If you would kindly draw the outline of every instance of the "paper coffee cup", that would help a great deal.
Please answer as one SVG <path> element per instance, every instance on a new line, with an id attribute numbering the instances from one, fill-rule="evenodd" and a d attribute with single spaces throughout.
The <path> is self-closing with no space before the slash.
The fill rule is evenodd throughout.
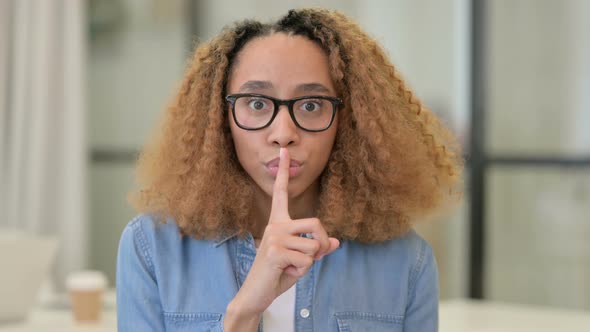
<path id="1" fill-rule="evenodd" d="M 100 320 L 101 316 L 103 301 L 103 295 L 107 285 L 107 281 L 106 276 L 101 272 L 88 270 L 75 272 L 69 275 L 66 281 L 66 286 L 68 290 L 73 314 L 76 321 L 83 322 L 96 322 Z"/>

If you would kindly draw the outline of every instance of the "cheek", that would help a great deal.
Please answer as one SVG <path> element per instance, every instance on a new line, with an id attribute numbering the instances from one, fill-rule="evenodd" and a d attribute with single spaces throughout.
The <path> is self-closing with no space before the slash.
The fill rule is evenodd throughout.
<path id="1" fill-rule="evenodd" d="M 243 167 L 244 165 L 245 167 L 244 162 L 245 162 L 244 157 L 249 155 L 248 151 L 249 149 L 248 143 L 244 139 L 240 134 L 237 133 L 232 135 L 235 150 L 238 158 Z"/>
<path id="2" fill-rule="evenodd" d="M 334 135 L 331 133 L 326 132 L 325 134 L 315 140 L 314 144 L 312 144 L 313 148 L 313 152 L 315 161 L 315 167 L 314 176 L 318 176 L 326 167 L 331 154 L 333 149 Z"/>
<path id="3" fill-rule="evenodd" d="M 318 150 L 320 157 L 321 167 L 323 172 L 323 170 L 327 165 L 330 156 L 332 152 L 333 146 L 332 144 L 325 144 L 325 146 L 324 144 L 319 152 Z"/>
<path id="4" fill-rule="evenodd" d="M 244 137 L 243 139 L 242 134 L 239 129 L 239 128 L 236 127 L 232 120 L 229 120 L 229 125 L 231 134 L 231 138 L 233 142 L 233 146 L 235 150 L 237 156 L 240 163 L 243 167 L 243 160 L 242 160 L 244 153 Z"/>
<path id="5" fill-rule="evenodd" d="M 337 116 L 333 124 L 330 128 L 330 129 L 326 131 L 324 136 L 322 137 L 321 152 L 323 156 L 324 156 L 326 161 L 328 160 L 330 155 L 332 152 L 334 143 L 336 138 L 338 121 L 337 123 Z"/>
<path id="6" fill-rule="evenodd" d="M 241 166 L 249 173 L 251 166 L 257 163 L 256 159 L 258 154 L 256 148 L 257 141 L 256 137 L 252 133 L 246 132 L 236 127 L 231 128 L 232 135 L 231 135 L 238 160 Z"/>

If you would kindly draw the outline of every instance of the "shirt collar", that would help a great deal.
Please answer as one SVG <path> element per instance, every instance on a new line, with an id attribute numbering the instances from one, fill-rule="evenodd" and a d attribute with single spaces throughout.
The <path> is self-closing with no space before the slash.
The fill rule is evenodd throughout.
<path id="1" fill-rule="evenodd" d="M 217 247 L 221 245 L 232 238 L 237 236 L 238 234 L 237 230 L 236 232 L 230 234 L 220 238 L 214 241 L 214 247 Z"/>

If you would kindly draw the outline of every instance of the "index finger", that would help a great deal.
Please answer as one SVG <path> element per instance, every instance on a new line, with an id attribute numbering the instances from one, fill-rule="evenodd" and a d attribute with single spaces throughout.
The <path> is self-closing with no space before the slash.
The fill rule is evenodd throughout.
<path id="1" fill-rule="evenodd" d="M 288 210 L 288 187 L 289 177 L 290 157 L 286 148 L 280 148 L 279 153 L 279 162 L 278 171 L 274 182 L 272 200 L 270 218 L 270 222 L 283 221 L 291 220 Z"/>

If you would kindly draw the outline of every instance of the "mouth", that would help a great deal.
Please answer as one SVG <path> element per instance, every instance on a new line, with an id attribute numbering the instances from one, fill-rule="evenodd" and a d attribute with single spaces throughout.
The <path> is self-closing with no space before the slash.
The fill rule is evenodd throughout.
<path id="1" fill-rule="evenodd" d="M 276 177 L 279 167 L 279 161 L 280 159 L 278 157 L 270 161 L 265 164 L 265 167 L 267 171 L 272 177 Z M 289 173 L 289 177 L 294 177 L 300 174 L 303 163 L 297 160 L 293 159 L 290 160 Z"/>

